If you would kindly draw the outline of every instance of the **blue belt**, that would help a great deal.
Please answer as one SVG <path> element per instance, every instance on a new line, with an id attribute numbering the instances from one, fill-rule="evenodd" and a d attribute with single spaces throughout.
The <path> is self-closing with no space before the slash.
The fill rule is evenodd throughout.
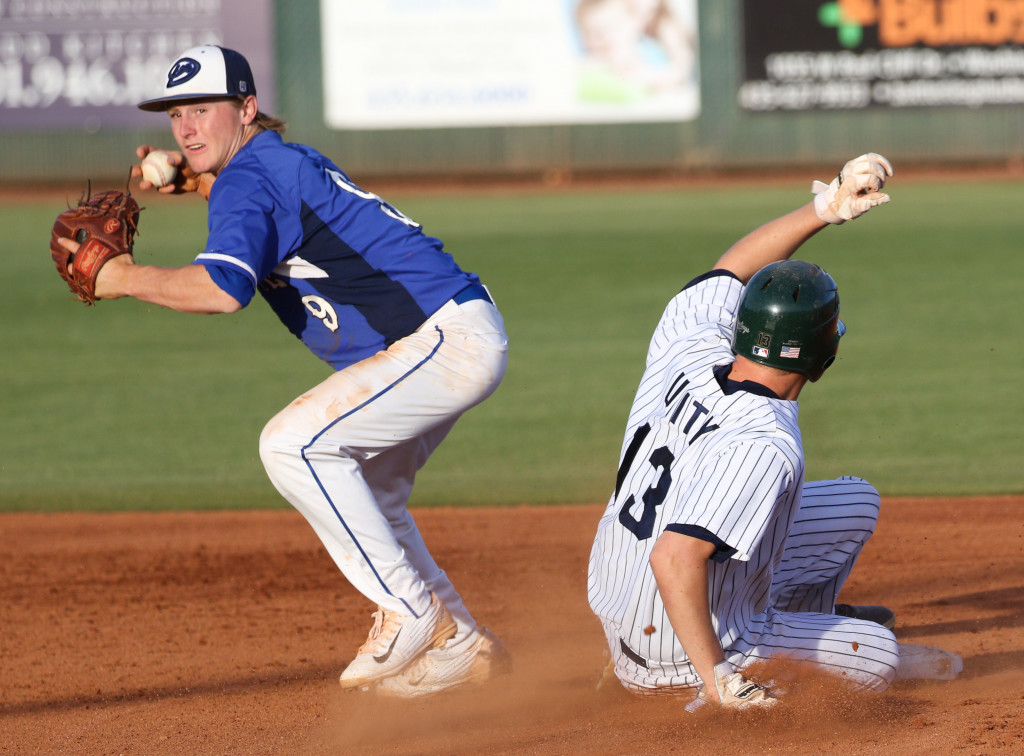
<path id="1" fill-rule="evenodd" d="M 473 283 L 468 286 L 459 292 L 453 297 L 453 301 L 457 304 L 463 304 L 470 301 L 477 300 L 485 300 L 493 304 L 493 302 L 486 289 L 481 283 Z"/>

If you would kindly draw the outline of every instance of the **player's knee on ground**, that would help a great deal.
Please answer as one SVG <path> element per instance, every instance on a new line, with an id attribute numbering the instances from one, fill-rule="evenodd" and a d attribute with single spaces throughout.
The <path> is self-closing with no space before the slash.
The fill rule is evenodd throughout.
<path id="1" fill-rule="evenodd" d="M 893 633 L 883 628 L 871 628 L 877 634 L 869 641 L 865 641 L 867 645 L 863 655 L 870 656 L 870 661 L 864 665 L 860 673 L 847 676 L 860 688 L 880 692 L 885 690 L 895 681 L 899 665 L 899 645 Z"/>

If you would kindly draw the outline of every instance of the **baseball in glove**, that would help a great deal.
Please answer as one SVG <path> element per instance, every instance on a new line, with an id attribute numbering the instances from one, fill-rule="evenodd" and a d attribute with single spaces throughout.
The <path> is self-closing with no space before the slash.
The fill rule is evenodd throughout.
<path id="1" fill-rule="evenodd" d="M 50 252 L 58 272 L 68 285 L 73 295 L 89 306 L 96 302 L 95 289 L 96 277 L 103 266 L 112 258 L 124 254 L 132 254 L 134 237 L 137 232 L 139 216 L 142 209 L 129 193 L 113 190 L 93 194 L 85 199 L 88 189 L 75 207 L 70 207 L 58 215 L 51 233 Z M 80 245 L 77 252 L 72 253 L 59 244 L 60 237 L 70 238 Z"/>

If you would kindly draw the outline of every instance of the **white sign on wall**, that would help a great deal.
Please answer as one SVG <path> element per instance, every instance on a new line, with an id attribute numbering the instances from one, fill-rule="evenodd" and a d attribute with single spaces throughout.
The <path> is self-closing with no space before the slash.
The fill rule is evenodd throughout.
<path id="1" fill-rule="evenodd" d="M 700 107 L 697 61 L 696 0 L 373 0 L 320 0 L 326 125 L 340 129 L 402 128 L 693 120 Z"/>

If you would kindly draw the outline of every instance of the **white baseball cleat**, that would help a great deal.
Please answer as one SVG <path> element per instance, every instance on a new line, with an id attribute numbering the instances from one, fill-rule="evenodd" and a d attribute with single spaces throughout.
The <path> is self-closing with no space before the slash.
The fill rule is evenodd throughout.
<path id="1" fill-rule="evenodd" d="M 456 633 L 456 625 L 445 605 L 431 593 L 431 603 L 428 609 L 419 617 L 386 610 L 381 606 L 373 613 L 374 625 L 367 640 L 359 649 L 357 655 L 341 674 L 339 680 L 344 689 L 368 688 L 386 678 L 402 671 L 426 651 L 440 647 Z"/>
<path id="2" fill-rule="evenodd" d="M 376 694 L 387 697 L 412 698 L 438 693 L 461 685 L 484 682 L 511 671 L 511 657 L 503 643 L 488 629 L 482 628 L 476 638 L 453 645 L 452 640 L 439 648 L 428 651 L 399 674 L 382 680 L 373 690 Z"/>

